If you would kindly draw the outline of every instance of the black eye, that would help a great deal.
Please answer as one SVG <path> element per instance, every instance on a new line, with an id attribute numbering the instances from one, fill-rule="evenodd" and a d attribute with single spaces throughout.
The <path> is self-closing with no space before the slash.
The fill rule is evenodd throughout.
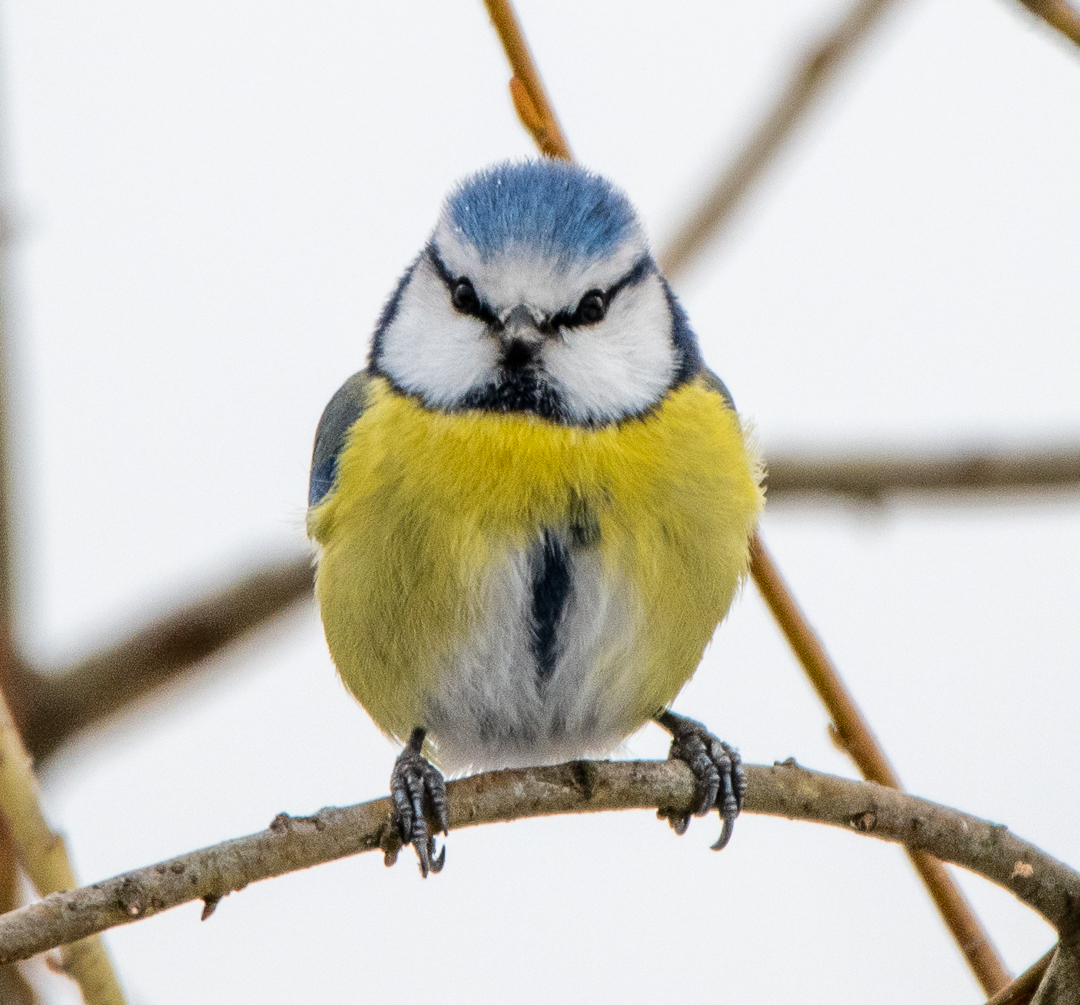
<path id="1" fill-rule="evenodd" d="M 606 306 L 603 295 L 598 289 L 587 292 L 582 298 L 577 309 L 577 315 L 582 323 L 591 324 L 602 320 L 605 314 Z"/>
<path id="2" fill-rule="evenodd" d="M 451 295 L 452 304 L 458 311 L 469 314 L 475 314 L 479 308 L 479 299 L 470 281 L 466 278 L 461 278 L 454 283 Z"/>

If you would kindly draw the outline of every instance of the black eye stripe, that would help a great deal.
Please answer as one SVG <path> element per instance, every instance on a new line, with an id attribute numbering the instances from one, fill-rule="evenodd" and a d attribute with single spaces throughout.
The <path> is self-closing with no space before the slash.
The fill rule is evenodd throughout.
<path id="1" fill-rule="evenodd" d="M 647 255 L 643 255 L 626 274 L 605 290 L 590 290 L 584 295 L 574 311 L 563 310 L 552 316 L 548 322 L 551 329 L 583 327 L 597 323 L 605 317 L 612 301 L 621 290 L 637 284 L 653 271 L 654 267 L 651 258 Z M 591 294 L 598 294 L 602 298 L 603 310 L 601 317 L 591 321 L 581 316 L 584 302 Z"/>
<path id="2" fill-rule="evenodd" d="M 488 305 L 477 294 L 470 280 L 466 276 L 455 277 L 445 265 L 432 242 L 427 248 L 427 258 L 448 291 L 451 303 L 457 311 L 479 319 L 497 328 L 499 324 L 498 318 Z M 463 287 L 472 292 L 470 297 L 463 293 Z"/>
<path id="3" fill-rule="evenodd" d="M 612 302 L 619 292 L 625 288 L 636 285 L 656 269 L 650 256 L 645 253 L 626 274 L 605 290 L 596 289 L 588 291 L 573 311 L 563 310 L 545 319 L 538 326 L 545 334 L 553 334 L 560 328 L 584 327 L 597 323 L 605 317 Z M 498 316 L 476 293 L 467 277 L 455 277 L 442 260 L 433 242 L 426 247 L 426 256 L 448 291 L 452 305 L 461 313 L 467 314 L 485 322 L 496 329 L 502 326 Z M 582 307 L 586 299 L 594 294 L 599 295 L 602 301 L 603 314 L 591 320 L 582 316 Z M 460 303 L 459 287 L 466 283 L 473 292 L 474 302 Z"/>

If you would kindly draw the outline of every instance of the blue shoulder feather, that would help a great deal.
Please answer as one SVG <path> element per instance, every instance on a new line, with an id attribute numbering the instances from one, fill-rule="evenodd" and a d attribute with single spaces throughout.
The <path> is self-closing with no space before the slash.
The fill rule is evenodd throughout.
<path id="1" fill-rule="evenodd" d="M 370 379 L 366 370 L 362 371 L 349 378 L 330 400 L 323 412 L 316 433 L 309 482 L 309 506 L 315 506 L 323 500 L 333 487 L 337 472 L 338 459 L 346 443 L 348 432 L 363 413 L 366 406 L 367 390 Z"/>

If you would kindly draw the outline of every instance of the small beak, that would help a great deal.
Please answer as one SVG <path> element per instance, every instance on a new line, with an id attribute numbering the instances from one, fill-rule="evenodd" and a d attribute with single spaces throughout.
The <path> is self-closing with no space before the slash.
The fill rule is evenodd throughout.
<path id="1" fill-rule="evenodd" d="M 504 320 L 499 336 L 500 340 L 504 346 L 509 346 L 515 343 L 522 343 L 531 348 L 538 347 L 543 340 L 544 336 L 540 329 L 536 320 L 528 307 L 523 304 L 519 304 L 511 310 Z"/>
<path id="2" fill-rule="evenodd" d="M 538 361 L 541 345 L 545 337 L 531 311 L 523 304 L 513 308 L 502 322 L 502 326 L 498 333 L 503 366 L 507 371 L 516 372 L 532 369 Z"/>

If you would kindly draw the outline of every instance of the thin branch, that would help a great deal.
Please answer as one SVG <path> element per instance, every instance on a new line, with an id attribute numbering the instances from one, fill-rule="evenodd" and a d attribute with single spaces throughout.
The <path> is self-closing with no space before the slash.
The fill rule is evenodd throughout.
<path id="1" fill-rule="evenodd" d="M 502 45 L 513 74 L 509 84 L 511 97 L 518 117 L 544 156 L 558 159 L 573 160 L 569 146 L 548 99 L 545 89 L 510 0 L 483 0 L 490 18 Z"/>
<path id="2" fill-rule="evenodd" d="M 961 493 L 989 494 L 1010 491 L 1080 487 L 1080 447 L 1036 448 L 1021 449 L 978 449 L 899 452 L 885 449 L 870 452 L 840 451 L 833 453 L 780 453 L 770 456 L 768 464 L 768 492 L 770 501 L 800 501 L 810 497 L 841 496 L 860 502 L 879 502 L 888 496 L 899 494 L 942 495 Z"/>
<path id="3" fill-rule="evenodd" d="M 19 877 L 12 833 L 6 818 L 0 812 L 0 916 L 19 907 Z M 17 964 L 0 966 L 0 1003 L 7 1005 L 39 1005 L 39 1000 L 32 985 L 28 982 Z"/>
<path id="4" fill-rule="evenodd" d="M 390 804 L 386 798 L 342 809 L 328 807 L 309 817 L 278 816 L 264 832 L 219 844 L 77 890 L 54 895 L 0 918 L 0 963 L 23 959 L 71 940 L 154 915 L 181 904 L 202 899 L 210 908 L 226 895 L 253 882 L 380 847 L 392 863 L 400 847 L 388 824 Z M 789 762 L 771 767 L 748 766 L 745 811 L 827 824 L 922 851 L 962 866 L 1007 889 L 1061 930 L 1080 919 L 1080 874 L 996 824 L 884 787 L 809 771 Z M 692 805 L 694 783 L 690 770 L 680 762 L 579 762 L 554 767 L 492 772 L 449 783 L 450 829 L 549 815 L 627 809 L 685 810 Z"/>
<path id="5" fill-rule="evenodd" d="M 659 257 L 660 268 L 670 279 L 682 272 L 731 217 L 734 210 L 761 176 L 837 72 L 848 62 L 896 0 L 857 0 L 836 26 L 809 49 L 792 70 L 787 83 L 776 102 L 762 119 L 744 146 L 720 173 L 704 198 L 681 226 Z"/>
<path id="6" fill-rule="evenodd" d="M 1065 0 L 1018 0 L 1022 5 L 1042 19 L 1052 27 L 1074 43 L 1080 46 L 1080 12 Z"/>
<path id="7" fill-rule="evenodd" d="M 13 673 L 18 701 L 16 712 L 27 746 L 37 761 L 46 758 L 76 733 L 121 712 L 241 636 L 270 621 L 312 592 L 311 558 L 304 553 L 292 559 L 270 563 L 220 589 L 207 592 L 202 597 L 60 672 L 39 672 L 23 669 Z"/>
<path id="8" fill-rule="evenodd" d="M 868 780 L 897 789 L 902 787 L 883 750 L 827 653 L 800 608 L 759 536 L 751 541 L 751 574 L 758 589 L 832 719 L 834 738 Z M 984 991 L 992 994 L 1009 984 L 1010 974 L 964 895 L 942 864 L 923 850 L 909 846 L 908 854 L 936 907 Z"/>
<path id="9" fill-rule="evenodd" d="M 31 760 L 22 743 L 5 701 L 0 695 L 0 808 L 9 824 L 19 861 L 35 888 L 43 895 L 74 887 L 76 882 L 63 839 L 49 828 L 41 809 L 37 784 L 32 769 Z M 62 955 L 62 967 L 78 984 L 87 1005 L 124 1005 L 124 998 L 103 945 L 97 936 L 71 943 Z M 17 910 L 1 917 L 6 918 L 19 914 Z"/>

